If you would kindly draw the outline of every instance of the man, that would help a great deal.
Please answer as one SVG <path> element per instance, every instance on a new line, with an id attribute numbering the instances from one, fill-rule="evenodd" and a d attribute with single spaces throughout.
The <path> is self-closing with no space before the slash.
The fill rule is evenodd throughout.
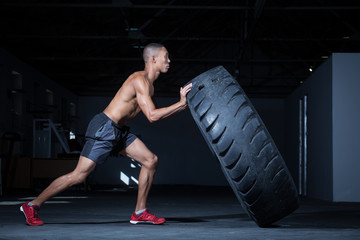
<path id="1" fill-rule="evenodd" d="M 191 83 L 180 90 L 180 98 L 179 102 L 167 107 L 156 109 L 152 97 L 154 93 L 154 83 L 161 73 L 166 73 L 169 68 L 170 61 L 167 50 L 163 45 L 153 43 L 148 45 L 144 49 L 143 56 L 145 64 L 145 70 L 134 73 L 128 77 L 105 110 L 94 117 L 89 124 L 86 134 L 86 141 L 77 165 L 75 169 L 71 172 L 54 180 L 37 198 L 22 205 L 20 209 L 24 214 L 28 225 L 35 226 L 43 225 L 45 223 L 39 219 L 39 213 L 40 207 L 44 202 L 66 189 L 72 186 L 83 182 L 95 167 L 97 163 L 102 163 L 114 149 L 119 149 L 121 154 L 137 161 L 142 165 L 139 176 L 138 193 L 137 202 L 135 210 L 131 217 L 130 224 L 144 223 L 163 224 L 166 219 L 157 217 L 148 213 L 146 206 L 147 199 L 157 166 L 158 162 L 157 156 L 150 151 L 141 140 L 129 131 L 125 124 L 132 119 L 133 119 L 141 110 L 150 122 L 155 122 L 171 116 L 183 110 L 187 107 L 186 96 L 191 89 Z"/>

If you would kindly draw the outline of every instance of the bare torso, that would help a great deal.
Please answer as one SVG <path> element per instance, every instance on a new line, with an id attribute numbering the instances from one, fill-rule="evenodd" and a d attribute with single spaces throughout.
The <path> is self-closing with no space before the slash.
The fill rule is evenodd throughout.
<path id="1" fill-rule="evenodd" d="M 153 85 L 147 80 L 145 75 L 145 71 L 140 71 L 132 74 L 128 78 L 123 84 L 114 97 L 110 103 L 106 108 L 104 112 L 110 119 L 121 126 L 125 125 L 129 121 L 135 117 L 141 110 L 138 103 L 136 93 L 135 84 L 137 84 L 136 81 L 141 81 L 141 84 L 145 84 L 149 86 L 150 92 L 149 94 L 152 96 L 154 91 Z"/>

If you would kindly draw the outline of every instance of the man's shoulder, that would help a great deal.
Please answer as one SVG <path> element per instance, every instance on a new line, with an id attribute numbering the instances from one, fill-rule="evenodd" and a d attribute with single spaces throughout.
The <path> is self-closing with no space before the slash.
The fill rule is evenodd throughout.
<path id="1" fill-rule="evenodd" d="M 127 80 L 133 83 L 143 82 L 145 80 L 145 76 L 144 76 L 143 72 L 139 71 L 140 72 L 135 72 L 129 76 Z"/>
<path id="2" fill-rule="evenodd" d="M 144 71 L 139 71 L 141 72 L 136 72 L 134 73 L 129 77 L 131 81 L 134 86 L 148 86 L 148 80 L 147 82 L 146 77 Z"/>
<path id="3" fill-rule="evenodd" d="M 139 79 L 137 78 L 141 79 L 144 79 L 145 77 L 145 72 L 143 71 L 136 71 L 138 72 L 134 72 L 134 73 L 130 75 L 130 78 Z"/>

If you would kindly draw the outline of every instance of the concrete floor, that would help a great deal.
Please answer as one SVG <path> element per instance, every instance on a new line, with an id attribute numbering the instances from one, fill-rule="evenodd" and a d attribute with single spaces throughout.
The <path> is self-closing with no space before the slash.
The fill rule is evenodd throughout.
<path id="1" fill-rule="evenodd" d="M 87 193 L 72 190 L 64 193 L 43 205 L 39 216 L 46 224 L 39 227 L 31 227 L 26 225 L 23 215 L 19 210 L 20 205 L 29 197 L 31 198 L 35 194 L 12 193 L 1 198 L 0 205 L 0 240 L 7 239 L 102 239 L 208 239 L 259 239 L 263 240 L 278 239 L 292 240 L 297 239 L 360 239 L 360 203 L 331 203 L 306 199 L 302 199 L 300 209 L 278 222 L 272 228 L 259 228 L 244 212 L 230 188 L 218 187 L 170 186 L 153 186 L 148 204 L 150 212 L 167 219 L 167 223 L 159 226 L 149 225 L 132 225 L 128 223 L 135 205 L 136 191 L 106 190 L 93 190 Z"/>

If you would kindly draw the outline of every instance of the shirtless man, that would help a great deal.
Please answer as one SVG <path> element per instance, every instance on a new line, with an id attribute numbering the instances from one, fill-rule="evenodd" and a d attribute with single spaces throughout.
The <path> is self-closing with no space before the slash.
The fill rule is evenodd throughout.
<path id="1" fill-rule="evenodd" d="M 39 219 L 39 213 L 40 207 L 44 202 L 68 188 L 72 186 L 83 182 L 95 167 L 97 163 L 102 163 L 114 149 L 118 149 L 122 155 L 136 160 L 142 165 L 139 176 L 138 193 L 137 202 L 135 210 L 131 217 L 130 224 L 144 223 L 163 224 L 166 220 L 163 218 L 158 218 L 147 211 L 146 205 L 147 199 L 157 166 L 158 162 L 157 156 L 150 151 L 141 140 L 131 133 L 125 124 L 132 119 L 133 119 L 141 110 L 150 122 L 155 122 L 171 116 L 183 110 L 187 107 L 186 96 L 191 89 L 191 83 L 180 90 L 180 98 L 179 102 L 167 107 L 156 109 L 152 97 L 154 93 L 154 83 L 161 73 L 166 73 L 169 68 L 170 60 L 166 49 L 162 44 L 153 44 L 146 45 L 143 55 L 145 66 L 144 71 L 136 72 L 129 76 L 105 110 L 94 117 L 89 124 L 86 134 L 86 141 L 77 165 L 75 169 L 71 172 L 54 180 L 38 197 L 31 201 L 24 203 L 19 209 L 24 213 L 27 225 L 36 226 L 42 225 L 45 223 Z"/>

